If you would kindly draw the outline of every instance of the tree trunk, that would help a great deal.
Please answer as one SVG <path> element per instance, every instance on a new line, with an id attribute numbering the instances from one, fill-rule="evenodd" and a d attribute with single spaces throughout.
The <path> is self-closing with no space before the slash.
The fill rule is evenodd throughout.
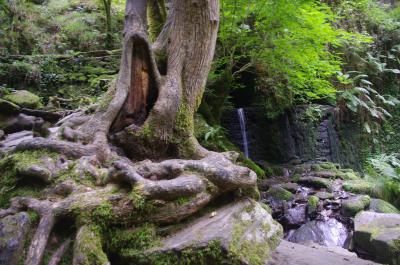
<path id="1" fill-rule="evenodd" d="M 164 27 L 154 45 L 150 43 L 147 32 L 147 5 L 145 0 L 128 0 L 126 7 L 126 20 L 124 32 L 124 41 L 119 75 L 115 85 L 110 90 L 94 117 L 81 130 L 82 134 L 93 138 L 89 141 L 105 147 L 109 130 L 113 133 L 112 139 L 121 146 L 131 158 L 168 157 L 203 157 L 206 153 L 193 136 L 194 127 L 193 123 L 194 115 L 201 101 L 207 77 L 213 57 L 217 35 L 219 11 L 218 0 L 173 1 Z M 159 53 L 165 54 L 167 63 L 164 76 L 160 74 L 152 47 L 157 47 Z M 107 153 L 104 147 L 102 153 Z"/>

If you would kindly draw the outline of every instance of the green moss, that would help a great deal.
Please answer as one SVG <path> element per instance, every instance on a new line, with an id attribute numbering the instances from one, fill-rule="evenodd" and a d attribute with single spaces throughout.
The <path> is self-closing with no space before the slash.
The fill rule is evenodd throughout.
<path id="1" fill-rule="evenodd" d="M 78 252 L 85 255 L 79 255 L 80 260 L 79 264 L 84 265 L 101 265 L 108 264 L 108 259 L 106 255 L 102 250 L 101 237 L 98 228 L 94 226 L 83 226 L 79 233 L 78 238 L 80 244 L 75 244 L 77 253 Z"/>
<path id="2" fill-rule="evenodd" d="M 354 172 L 342 172 L 344 173 L 340 174 L 340 178 L 342 178 L 344 180 L 357 180 L 361 178 Z"/>
<path id="3" fill-rule="evenodd" d="M 307 202 L 308 208 L 308 212 L 311 213 L 316 211 L 319 203 L 319 198 L 316 196 L 313 195 L 308 198 L 308 204 Z"/>
<path id="4" fill-rule="evenodd" d="M 156 232 L 156 227 L 152 224 L 145 224 L 137 228 L 129 229 L 113 228 L 109 230 L 105 233 L 105 247 L 108 253 L 113 253 L 118 255 L 125 259 L 136 259 L 141 260 L 146 257 L 144 250 L 152 248 L 160 245 L 160 240 Z"/>
<path id="5" fill-rule="evenodd" d="M 19 184 L 20 178 L 17 173 L 19 168 L 25 168 L 31 165 L 41 163 L 41 157 L 49 157 L 55 160 L 58 154 L 53 153 L 41 150 L 36 150 L 34 151 L 30 151 L 16 152 L 9 155 L 0 160 L 0 207 L 7 207 L 9 203 L 9 199 L 16 196 L 26 196 L 39 197 L 42 187 L 34 185 L 24 186 L 18 186 Z"/>
<path id="6" fill-rule="evenodd" d="M 34 109 L 39 108 L 43 106 L 38 96 L 28 91 L 24 90 L 18 90 L 4 96 L 4 99 L 16 104 L 21 107 Z"/>
<path id="7" fill-rule="evenodd" d="M 275 199 L 287 201 L 292 199 L 293 198 L 293 194 L 289 191 L 281 187 L 277 186 L 272 186 L 274 187 L 269 188 L 267 192 L 266 191 L 266 195 Z"/>
<path id="8" fill-rule="evenodd" d="M 97 182 L 101 183 L 101 180 L 96 179 L 96 176 L 92 175 L 90 171 L 83 169 L 78 171 L 76 162 L 74 162 L 69 164 L 68 163 L 68 167 L 58 172 L 57 176 L 54 176 L 55 182 L 59 183 L 64 181 L 68 179 L 71 179 L 80 184 L 91 187 L 95 187 L 95 186 Z"/>
<path id="9" fill-rule="evenodd" d="M 337 170 L 337 166 L 333 163 L 329 162 L 323 162 L 325 163 L 321 163 L 320 162 L 319 167 L 325 170 L 335 170 L 333 171 Z"/>
<path id="10" fill-rule="evenodd" d="M 367 195 L 357 197 L 353 198 L 346 201 L 342 204 L 342 214 L 345 216 L 349 217 L 353 217 L 359 212 L 366 209 L 370 204 L 371 200 L 369 196 Z"/>
<path id="11" fill-rule="evenodd" d="M 250 168 L 253 171 L 257 174 L 258 179 L 266 179 L 266 176 L 265 171 L 250 159 L 248 158 L 241 157 L 239 161 L 238 162 L 239 165 Z"/>
<path id="12" fill-rule="evenodd" d="M 332 188 L 332 180 L 318 177 L 300 177 L 296 182 L 311 186 L 317 188 L 325 188 L 329 190 L 333 189 Z"/>
<path id="13" fill-rule="evenodd" d="M 343 183 L 343 189 L 346 191 L 358 194 L 377 195 L 377 193 L 379 193 L 380 188 L 378 183 L 375 183 L 362 179 L 358 180 L 349 180 Z"/>
<path id="14" fill-rule="evenodd" d="M 172 265 L 178 264 L 181 265 L 197 265 L 220 264 L 229 264 L 236 265 L 243 264 L 233 258 L 228 258 L 222 249 L 220 241 L 211 241 L 205 247 L 193 249 L 194 248 L 187 248 L 181 251 L 177 252 L 161 252 L 149 253 L 146 257 L 141 260 L 135 259 L 135 264 L 143 264 Z"/>
<path id="15" fill-rule="evenodd" d="M 114 222 L 116 217 L 113 211 L 113 207 L 110 203 L 106 202 L 99 205 L 93 209 L 84 211 L 82 210 L 82 206 L 78 204 L 72 207 L 77 217 L 77 221 L 80 225 L 85 224 L 90 224 L 102 230 L 106 230 L 109 225 Z"/>
<path id="16" fill-rule="evenodd" d="M 270 249 L 275 249 L 279 243 L 282 233 L 277 233 L 273 236 L 266 242 L 259 243 L 254 240 L 249 240 L 243 237 L 247 230 L 252 223 L 243 221 L 242 222 L 235 224 L 232 235 L 232 239 L 229 248 L 228 253 L 229 257 L 233 260 L 238 260 L 245 261 L 249 264 L 255 265 L 259 265 L 264 264 L 266 260 L 271 256 Z M 262 233 L 268 234 L 271 228 L 268 223 L 261 224 Z"/>
<path id="17" fill-rule="evenodd" d="M 393 213 L 400 214 L 400 212 L 396 207 L 389 203 L 383 200 L 379 199 L 372 199 L 370 206 L 370 210 L 380 213 Z"/>

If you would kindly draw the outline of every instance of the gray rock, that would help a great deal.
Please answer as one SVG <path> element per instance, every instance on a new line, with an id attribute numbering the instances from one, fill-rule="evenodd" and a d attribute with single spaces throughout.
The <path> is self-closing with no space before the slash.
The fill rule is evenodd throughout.
<path id="1" fill-rule="evenodd" d="M 400 212 L 396 207 L 389 203 L 383 200 L 379 199 L 371 199 L 371 202 L 369 207 L 369 211 L 371 211 L 379 213 L 395 213 L 400 214 Z"/>
<path id="2" fill-rule="evenodd" d="M 27 213 L 23 212 L 17 214 L 8 216 L 0 220 L 0 265 L 10 265 L 17 264 L 23 250 L 24 245 L 26 237 L 30 229 L 31 224 Z"/>
<path id="3" fill-rule="evenodd" d="M 396 265 L 400 264 L 400 214 L 377 213 L 364 211 L 356 215 L 354 223 L 355 223 L 354 240 L 355 248 L 368 252 L 374 256 L 377 261 L 387 264 Z"/>
<path id="4" fill-rule="evenodd" d="M 317 243 L 321 245 L 328 246 L 343 246 L 348 236 L 348 232 L 346 227 L 340 222 L 335 219 L 329 219 L 326 221 L 318 221 L 316 220 L 306 223 L 293 233 L 291 235 L 288 240 L 295 243 L 307 243 L 312 242 Z"/>
<path id="5" fill-rule="evenodd" d="M 222 250 L 222 253 L 226 254 L 226 258 L 232 259 L 241 264 L 263 264 L 261 262 L 268 259 L 273 251 L 278 245 L 281 239 L 283 232 L 281 225 L 272 219 L 271 215 L 258 202 L 248 199 L 232 203 L 218 210 L 212 215 L 208 214 L 191 222 L 184 228 L 161 241 L 161 247 L 150 250 L 146 254 L 149 259 L 173 253 L 179 253 L 186 250 L 195 251 L 201 251 L 208 247 L 217 243 L 217 247 Z"/>
<path id="6" fill-rule="evenodd" d="M 11 102 L 21 107 L 26 108 L 35 109 L 41 107 L 42 107 L 40 97 L 26 90 L 16 90 L 4 96 L 3 99 Z"/>
<path id="7" fill-rule="evenodd" d="M 328 247 L 317 245 L 307 246 L 293 243 L 283 240 L 276 250 L 273 254 L 271 260 L 267 262 L 267 265 L 337 265 L 374 265 L 378 263 L 357 258 L 355 254 L 348 251 L 342 248 L 336 247 Z"/>
<path id="8" fill-rule="evenodd" d="M 299 204 L 301 205 L 296 205 L 296 207 L 290 208 L 285 210 L 284 217 L 286 223 L 290 225 L 300 225 L 306 222 L 306 208 L 307 208 L 306 204 Z"/>

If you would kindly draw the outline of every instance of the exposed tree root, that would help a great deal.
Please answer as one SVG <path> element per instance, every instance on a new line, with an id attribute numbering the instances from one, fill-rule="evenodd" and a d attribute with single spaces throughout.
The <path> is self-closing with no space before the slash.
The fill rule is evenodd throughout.
<path id="1" fill-rule="evenodd" d="M 105 265 L 109 265 L 110 263 L 106 255 L 102 249 L 101 240 L 100 236 L 97 231 L 94 231 L 90 226 L 84 225 L 78 231 L 75 241 L 74 248 L 73 265 L 84 265 L 88 264 Z"/>
<path id="2" fill-rule="evenodd" d="M 59 153 L 71 158 L 79 158 L 83 156 L 89 156 L 97 154 L 97 147 L 93 145 L 84 145 L 76 143 L 57 140 L 53 140 L 39 137 L 33 139 L 27 140 L 22 142 L 16 146 L 15 151 L 38 150 L 42 150 L 44 149 L 53 152 Z"/>
<path id="3" fill-rule="evenodd" d="M 45 249 L 47 245 L 48 239 L 56 221 L 54 214 L 50 209 L 49 212 L 42 213 L 38 227 L 31 242 L 28 252 L 27 259 L 26 257 L 25 265 L 38 265 L 41 263 Z"/>
<path id="4" fill-rule="evenodd" d="M 72 240 L 68 239 L 63 243 L 61 245 L 52 256 L 48 264 L 49 265 L 58 265 L 62 258 L 64 256 L 68 249 L 71 243 L 71 241 Z"/>

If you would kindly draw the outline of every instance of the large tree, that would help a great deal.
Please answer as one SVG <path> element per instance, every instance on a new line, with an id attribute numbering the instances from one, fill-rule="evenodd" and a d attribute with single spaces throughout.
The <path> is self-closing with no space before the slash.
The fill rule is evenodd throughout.
<path id="1" fill-rule="evenodd" d="M 19 161 L 15 161 L 15 157 L 29 150 L 46 150 L 40 159 L 36 157 L 34 163 L 24 166 L 22 177 L 39 178 L 47 184 L 45 196 L 41 198 L 17 197 L 12 199 L 10 208 L 0 211 L 0 218 L 28 209 L 39 213 L 40 220 L 37 230 L 32 239 L 25 265 L 40 265 L 50 234 L 61 218 L 67 217 L 75 220 L 78 227 L 74 244 L 74 264 L 107 264 L 107 257 L 101 250 L 101 232 L 92 228 L 93 224 L 98 223 L 128 227 L 145 221 L 160 224 L 176 223 L 194 214 L 218 196 L 235 191 L 255 191 L 256 174 L 246 168 L 235 165 L 236 153 L 213 153 L 201 147 L 194 136 L 194 115 L 200 103 L 213 56 L 217 36 L 219 13 L 218 0 L 173 0 L 169 5 L 169 10 L 161 31 L 152 27 L 163 22 L 163 16 L 151 16 L 157 8 L 164 8 L 162 1 L 127 0 L 122 54 L 119 75 L 93 113 L 89 110 L 72 114 L 58 122 L 59 129 L 47 138 L 37 137 L 21 142 L 8 156 L 10 164 L 15 163 L 17 169 Z M 144 213 L 140 210 L 138 196 L 148 203 L 157 202 L 155 210 Z M 104 212 L 105 206 L 108 210 L 107 218 L 95 214 L 100 208 Z M 66 247 L 62 245 L 53 258 L 57 261 Z M 150 40 L 149 33 L 160 32 L 153 44 Z M 98 250 L 95 256 L 89 246 Z M 153 20 L 149 27 L 147 22 L 149 17 Z"/>

